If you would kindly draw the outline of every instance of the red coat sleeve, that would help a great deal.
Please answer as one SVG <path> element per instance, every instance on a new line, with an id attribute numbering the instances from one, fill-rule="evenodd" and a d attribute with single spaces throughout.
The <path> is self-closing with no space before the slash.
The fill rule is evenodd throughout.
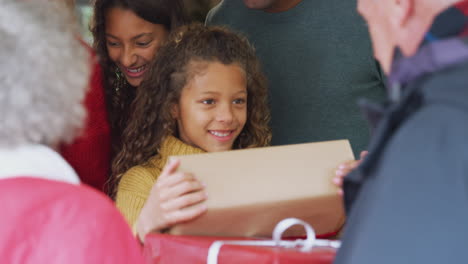
<path id="1" fill-rule="evenodd" d="M 20 263 L 31 264 L 36 263 L 59 264 L 65 263 L 70 264 L 100 264 L 104 263 L 121 264 L 133 263 L 137 264 L 144 263 L 141 247 L 133 235 L 127 223 L 109 198 L 97 190 L 86 186 L 74 185 L 55 181 L 22 177 L 18 178 L 0 180 L 0 200 L 4 201 L 0 221 L 0 249 L 1 263 Z"/>
<path id="2" fill-rule="evenodd" d="M 111 148 L 110 127 L 105 100 L 105 94 L 103 86 L 103 78 L 101 68 L 91 47 L 83 43 L 87 47 L 91 54 L 93 61 L 92 70 L 89 89 L 84 101 L 84 104 L 87 111 L 87 119 L 82 134 L 77 138 L 71 144 L 62 146 L 60 150 L 61 154 L 76 171 L 83 183 L 85 183 L 100 190 L 104 190 L 104 185 L 110 172 L 110 156 Z"/>

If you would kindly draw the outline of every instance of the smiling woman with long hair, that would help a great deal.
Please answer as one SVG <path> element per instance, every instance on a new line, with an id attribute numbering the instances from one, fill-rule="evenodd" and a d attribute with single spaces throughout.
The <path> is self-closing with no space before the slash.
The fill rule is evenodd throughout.
<path id="1" fill-rule="evenodd" d="M 100 59 L 100 63 L 103 69 L 105 89 L 110 118 L 113 150 L 114 154 L 119 151 L 122 132 L 128 121 L 130 114 L 130 106 L 135 97 L 135 90 L 140 84 L 148 68 L 149 64 L 153 59 L 159 48 L 170 32 L 179 26 L 186 24 L 188 20 L 182 0 L 94 0 L 94 16 L 91 29 L 94 37 L 94 47 Z"/>

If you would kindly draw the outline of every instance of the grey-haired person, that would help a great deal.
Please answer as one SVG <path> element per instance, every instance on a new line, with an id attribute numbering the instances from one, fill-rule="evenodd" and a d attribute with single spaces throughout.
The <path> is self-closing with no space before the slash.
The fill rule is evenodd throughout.
<path id="1" fill-rule="evenodd" d="M 62 3 L 49 3 L 45 6 L 35 5 L 26 1 L 1 0 L 0 17 L 0 87 L 0 114 L 2 122 L 0 129 L 0 178 L 15 175 L 44 175 L 48 178 L 58 179 L 77 184 L 79 179 L 74 171 L 56 151 L 60 143 L 72 141 L 80 131 L 86 114 L 82 102 L 87 89 L 90 68 L 88 53 L 77 40 L 73 29 L 74 23 L 66 14 Z"/>
<path id="2" fill-rule="evenodd" d="M 90 62 L 88 52 L 76 38 L 73 24 L 62 1 L 38 0 L 32 1 L 0 0 L 0 191 L 0 200 L 2 204 L 2 215 L 0 219 L 0 253 L 3 263 L 77 263 L 143 263 L 141 249 L 122 216 L 108 197 L 86 186 L 79 184 L 79 178 L 70 166 L 55 150 L 62 142 L 70 142 L 80 132 L 86 114 L 82 101 L 87 90 Z"/>

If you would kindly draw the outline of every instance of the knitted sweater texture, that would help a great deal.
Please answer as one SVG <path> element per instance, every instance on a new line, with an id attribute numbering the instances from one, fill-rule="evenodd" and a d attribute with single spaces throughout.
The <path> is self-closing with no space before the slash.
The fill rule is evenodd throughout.
<path id="1" fill-rule="evenodd" d="M 205 152 L 204 151 L 186 144 L 174 137 L 170 136 L 164 141 L 158 154 L 151 158 L 147 164 L 133 167 L 124 174 L 119 184 L 116 199 L 116 204 L 135 233 L 135 225 L 142 208 L 149 196 L 151 190 L 156 181 L 167 162 L 170 156 L 197 154 Z"/>

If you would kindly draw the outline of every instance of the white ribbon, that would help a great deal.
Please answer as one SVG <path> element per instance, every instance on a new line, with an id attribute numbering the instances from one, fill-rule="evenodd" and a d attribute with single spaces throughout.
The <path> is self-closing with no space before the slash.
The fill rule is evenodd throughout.
<path id="1" fill-rule="evenodd" d="M 315 246 L 339 248 L 342 242 L 338 241 L 335 241 L 316 239 L 316 235 L 314 230 L 308 223 L 296 218 L 288 218 L 279 222 L 276 226 L 273 232 L 272 240 L 248 241 L 239 240 L 223 241 L 217 241 L 213 242 L 209 249 L 207 260 L 207 264 L 217 264 L 219 252 L 223 245 L 259 246 L 275 247 L 294 248 L 299 248 L 300 251 L 306 252 L 311 250 Z M 295 225 L 302 225 L 306 232 L 306 239 L 304 240 L 299 239 L 294 241 L 289 241 L 281 240 L 283 233 L 288 229 Z"/>

